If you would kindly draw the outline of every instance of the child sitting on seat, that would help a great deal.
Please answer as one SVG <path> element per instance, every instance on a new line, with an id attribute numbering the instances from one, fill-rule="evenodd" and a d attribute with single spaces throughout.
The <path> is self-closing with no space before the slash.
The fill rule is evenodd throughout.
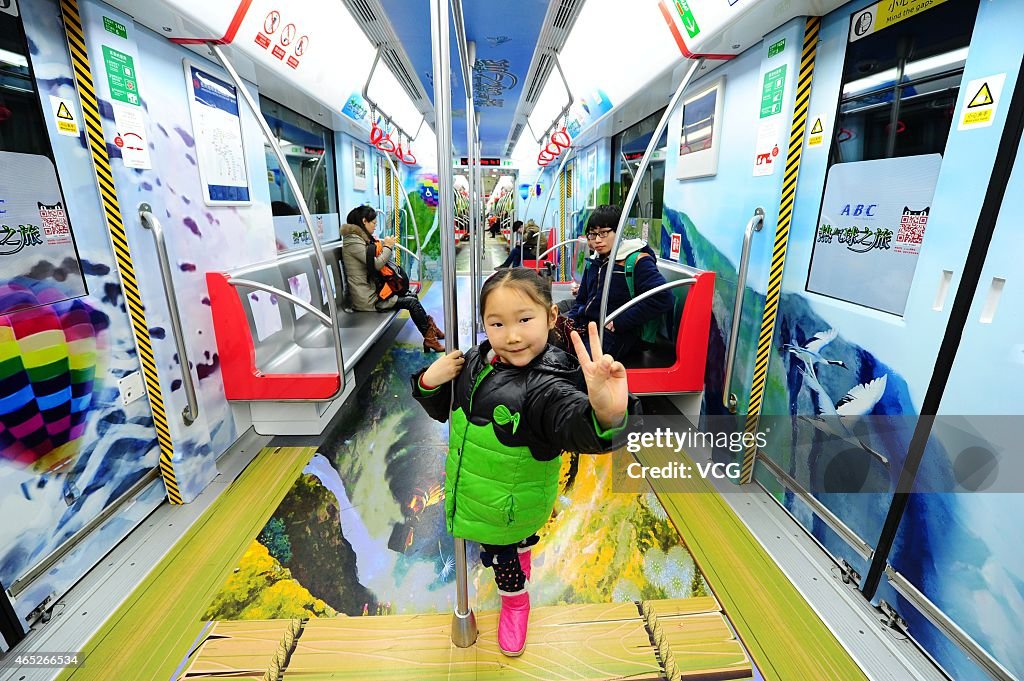
<path id="1" fill-rule="evenodd" d="M 481 563 L 492 568 L 502 602 L 498 628 L 499 647 L 506 656 L 519 656 L 525 647 L 530 604 L 528 586 L 531 573 L 531 547 L 539 541 L 536 534 L 549 520 L 557 496 L 562 452 L 597 453 L 612 450 L 611 437 L 625 426 L 628 396 L 625 367 L 602 351 L 594 323 L 589 328 L 593 360 L 576 332 L 571 335 L 580 361 L 548 343 L 557 315 L 548 282 L 531 269 L 518 268 L 493 275 L 480 290 L 480 309 L 488 340 L 464 354 L 454 350 L 411 378 L 413 394 L 432 418 L 445 422 L 452 404 L 451 437 L 445 470 L 445 497 L 447 529 L 453 536 L 481 543 Z M 587 393 L 577 389 L 581 367 Z"/>

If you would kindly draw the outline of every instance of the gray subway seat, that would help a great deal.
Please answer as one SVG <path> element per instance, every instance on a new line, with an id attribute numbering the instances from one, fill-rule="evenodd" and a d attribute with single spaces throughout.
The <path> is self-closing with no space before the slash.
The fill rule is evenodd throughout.
<path id="1" fill-rule="evenodd" d="M 338 372 L 329 329 L 315 316 L 279 296 L 273 298 L 276 314 L 268 315 L 270 323 L 281 327 L 260 340 L 253 312 L 254 296 L 264 302 L 271 299 L 271 293 L 238 287 L 237 292 L 243 304 L 255 350 L 255 368 L 266 374 L 332 374 Z M 327 314 L 327 307 L 313 249 L 305 249 L 262 265 L 251 266 L 235 272 L 231 276 L 260 282 L 302 297 L 301 284 L 305 280 L 311 304 Z M 339 293 L 336 298 L 340 336 L 346 368 L 350 370 L 399 313 L 346 312 Z M 323 247 L 329 271 L 327 279 L 333 295 L 338 291 L 343 272 L 341 264 L 341 242 L 336 242 Z M 300 290 L 292 290 L 290 280 L 300 284 Z"/>

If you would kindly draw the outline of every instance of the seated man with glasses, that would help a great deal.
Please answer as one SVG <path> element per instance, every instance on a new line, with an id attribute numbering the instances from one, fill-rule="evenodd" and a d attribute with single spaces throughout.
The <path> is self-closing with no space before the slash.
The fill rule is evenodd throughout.
<path id="1" fill-rule="evenodd" d="M 559 325 L 566 336 L 572 328 L 585 329 L 590 321 L 599 322 L 601 300 L 609 259 L 621 213 L 617 206 L 605 205 L 597 208 L 589 218 L 586 230 L 587 243 L 594 252 L 589 258 L 573 305 Z M 658 270 L 655 252 L 642 239 L 624 239 L 619 245 L 614 264 L 607 308 L 607 314 L 612 312 L 633 298 L 667 282 Z M 602 348 L 604 352 L 618 358 L 625 357 L 640 345 L 642 330 L 647 322 L 658 319 L 673 308 L 674 300 L 671 291 L 664 291 L 638 303 L 607 324 Z M 590 337 L 581 335 L 586 346 Z M 627 276 L 627 269 L 631 270 L 631 275 Z"/>

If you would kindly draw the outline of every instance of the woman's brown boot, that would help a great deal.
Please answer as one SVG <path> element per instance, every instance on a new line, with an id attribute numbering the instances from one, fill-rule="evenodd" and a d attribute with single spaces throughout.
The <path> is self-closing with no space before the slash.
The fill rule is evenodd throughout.
<path id="1" fill-rule="evenodd" d="M 435 327 L 431 326 L 424 335 L 423 346 L 424 353 L 430 351 L 443 353 L 445 350 L 444 346 L 439 342 Z"/>
<path id="2" fill-rule="evenodd" d="M 444 332 L 437 326 L 432 316 L 428 316 L 427 319 L 429 326 L 433 329 L 436 334 L 437 338 L 443 340 L 445 336 Z"/>

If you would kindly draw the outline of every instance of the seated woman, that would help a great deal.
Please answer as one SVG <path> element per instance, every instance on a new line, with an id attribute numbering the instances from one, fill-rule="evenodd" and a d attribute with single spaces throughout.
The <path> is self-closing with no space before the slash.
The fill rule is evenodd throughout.
<path id="1" fill-rule="evenodd" d="M 512 267 L 518 267 L 522 265 L 522 245 L 518 243 L 510 249 L 508 257 L 499 265 L 494 268 L 496 270 Z M 523 226 L 523 222 L 518 220 L 513 223 L 512 230 L 510 237 L 510 241 L 514 243 L 518 238 Z"/>
<path id="2" fill-rule="evenodd" d="M 438 340 L 446 337 L 425 310 L 415 294 L 409 293 L 400 296 L 393 294 L 384 299 L 378 294 L 379 271 L 389 262 L 395 249 L 395 239 L 389 236 L 379 241 L 373 235 L 376 228 L 377 215 L 375 209 L 364 205 L 354 209 L 347 215 L 347 223 L 341 229 L 343 240 L 342 250 L 344 267 L 352 305 L 355 310 L 385 312 L 398 308 L 408 310 L 414 323 L 423 336 L 423 351 L 444 352 L 445 348 Z M 374 271 L 369 271 L 368 264 L 372 264 Z"/>
<path id="3" fill-rule="evenodd" d="M 590 321 L 599 322 L 600 305 L 609 259 L 621 213 L 618 206 L 599 206 L 589 218 L 586 231 L 588 243 L 594 251 L 585 269 L 574 304 L 558 323 L 567 338 L 571 328 L 585 329 Z M 641 239 L 626 239 L 621 242 L 615 259 L 607 309 L 609 314 L 635 297 L 667 282 L 658 270 L 655 252 Z M 671 291 L 664 291 L 638 303 L 607 324 L 602 349 L 616 358 L 624 357 L 639 346 L 644 325 L 672 310 L 674 301 Z M 627 260 L 632 263 L 632 288 L 627 280 L 626 268 Z M 583 337 L 584 344 L 589 344 L 589 337 Z"/>
<path id="4" fill-rule="evenodd" d="M 546 235 L 541 234 L 541 228 L 531 219 L 526 224 L 524 228 L 523 241 L 523 258 L 527 260 L 535 260 L 538 254 L 546 251 L 548 247 Z"/>

